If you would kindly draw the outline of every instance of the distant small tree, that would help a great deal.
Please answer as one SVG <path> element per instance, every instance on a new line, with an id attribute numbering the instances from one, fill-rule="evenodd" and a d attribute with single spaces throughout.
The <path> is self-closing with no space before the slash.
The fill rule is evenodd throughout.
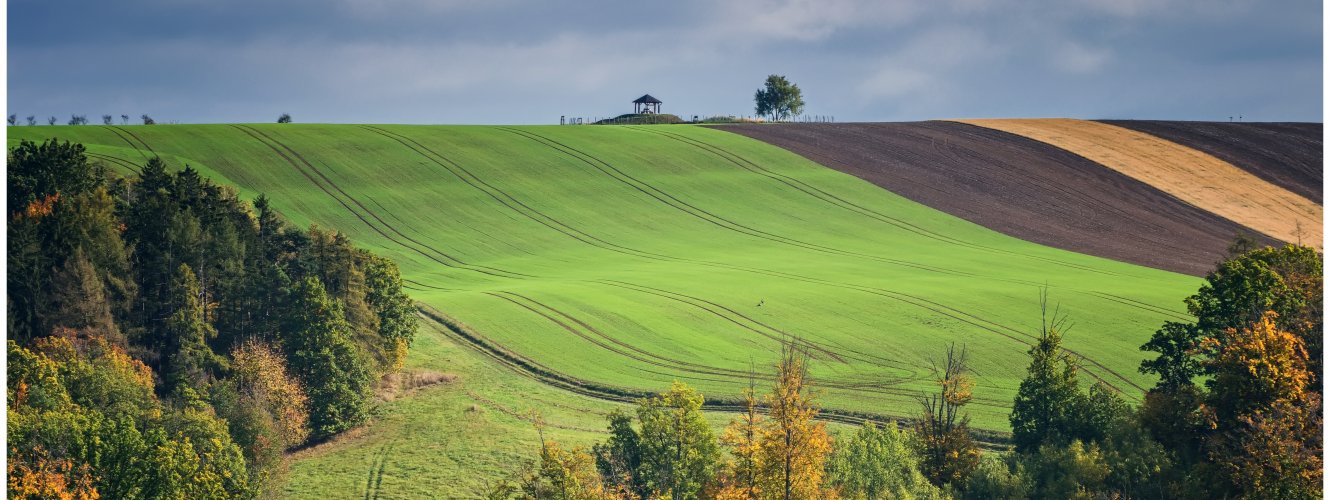
<path id="1" fill-rule="evenodd" d="M 102 120 L 104 125 L 112 125 L 113 121 L 113 116 L 108 114 L 104 115 L 102 115 Z"/>
<path id="2" fill-rule="evenodd" d="M 28 126 L 35 126 L 36 124 L 36 117 L 33 115 L 28 115 L 26 118 L 26 122 Z"/>
<path id="3" fill-rule="evenodd" d="M 142 120 L 144 125 L 154 125 L 155 121 L 148 115 L 144 113 L 141 117 Z"/>
<path id="4" fill-rule="evenodd" d="M 71 115 L 71 117 L 67 124 L 72 125 L 84 125 L 87 123 L 87 119 L 86 115 Z"/>
<path id="5" fill-rule="evenodd" d="M 48 119 L 48 125 L 55 125 L 58 119 L 54 116 L 49 116 Z"/>
<path id="6" fill-rule="evenodd" d="M 780 75 L 769 75 L 763 87 L 755 93 L 756 114 L 769 116 L 772 121 L 782 121 L 802 113 L 804 105 L 799 87 Z"/>
<path id="7" fill-rule="evenodd" d="M 291 116 L 287 113 L 282 113 L 277 120 L 277 123 L 281 124 L 282 123 L 291 123 Z"/>
<path id="8" fill-rule="evenodd" d="M 16 114 L 9 114 L 8 117 L 8 124 L 12 126 L 16 124 L 17 118 Z"/>
<path id="9" fill-rule="evenodd" d="M 122 124 L 127 124 L 127 123 L 129 119 L 129 115 L 125 114 L 121 114 Z"/>

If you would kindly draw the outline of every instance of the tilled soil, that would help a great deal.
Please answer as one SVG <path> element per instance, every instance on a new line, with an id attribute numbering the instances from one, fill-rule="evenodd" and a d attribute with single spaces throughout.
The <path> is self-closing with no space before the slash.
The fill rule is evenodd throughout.
<path id="1" fill-rule="evenodd" d="M 1323 205 L 1323 123 L 1250 123 L 1128 120 L 1100 120 L 1102 122 L 1146 133 L 1202 151 L 1244 169 L 1265 180 Z"/>
<path id="2" fill-rule="evenodd" d="M 796 153 L 825 166 L 849 173 L 907 198 L 1011 236 L 1059 248 L 1157 268 L 1199 276 L 1212 269 L 1239 230 L 1251 234 L 1255 232 L 1229 220 L 1193 206 L 1144 183 L 1056 147 L 1005 132 L 953 122 L 930 121 L 906 123 L 818 124 L 735 124 L 717 128 L 761 140 Z M 1275 240 L 1258 235 L 1265 243 L 1278 244 Z"/>

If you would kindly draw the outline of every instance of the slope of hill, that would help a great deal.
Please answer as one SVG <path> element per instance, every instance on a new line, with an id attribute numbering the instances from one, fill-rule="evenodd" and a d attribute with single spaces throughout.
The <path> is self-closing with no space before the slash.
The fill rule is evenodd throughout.
<path id="1" fill-rule="evenodd" d="M 1099 120 L 1102 122 L 1146 133 L 1199 150 L 1244 169 L 1263 179 L 1323 205 L 1323 125 L 1319 123 L 1252 123 L 1137 120 Z"/>
<path id="2" fill-rule="evenodd" d="M 1283 241 L 1306 241 L 1319 249 L 1322 239 L 1322 206 L 1209 154 L 1145 133 L 1104 123 L 1069 119 L 983 119 L 958 121 L 1020 135 L 1064 149 L 1151 185 L 1186 202 Z"/>
<path id="3" fill-rule="evenodd" d="M 931 121 L 909 123 L 730 125 L 718 128 L 781 146 L 827 166 L 850 173 L 907 198 L 1005 234 L 1051 246 L 1198 276 L 1211 269 L 1242 226 L 1180 201 L 1158 189 L 1053 146 L 1005 132 L 953 122 Z"/>
<path id="4" fill-rule="evenodd" d="M 337 228 L 361 245 L 397 261 L 417 300 L 471 325 L 470 337 L 432 322 L 408 365 L 461 374 L 460 381 L 386 406 L 378 424 L 326 450 L 313 450 L 293 466 L 293 482 L 328 493 L 366 487 L 364 467 L 371 466 L 371 485 L 394 480 L 393 467 L 411 469 L 414 477 L 477 482 L 487 476 L 459 477 L 471 470 L 498 470 L 508 455 L 485 453 L 489 433 L 510 428 L 496 447 L 513 451 L 530 432 L 521 415 L 529 407 L 549 412 L 575 442 L 604 424 L 595 414 L 613 406 L 533 382 L 556 380 L 574 392 L 630 397 L 684 380 L 715 400 L 737 398 L 753 367 L 769 364 L 784 339 L 794 338 L 811 352 L 822 403 L 834 414 L 912 415 L 916 394 L 930 386 L 929 362 L 952 342 L 968 344 L 978 377 L 972 413 L 979 428 L 1001 431 L 1025 363 L 1025 353 L 1038 330 L 1037 290 L 1043 285 L 1077 323 L 1065 344 L 1085 359 L 1085 371 L 1136 398 L 1153 381 L 1137 372 L 1139 347 L 1164 320 L 1185 318 L 1180 299 L 1197 289 L 1198 279 L 1024 242 L 943 213 L 759 141 L 703 127 L 522 127 L 297 125 L 200 125 L 136 127 L 12 127 L 9 141 L 57 136 L 87 144 L 92 156 L 127 169 L 156 153 L 178 168 L 188 164 L 251 195 L 265 193 L 291 203 L 277 208 L 295 223 Z M 321 483 L 326 471 L 361 470 L 355 479 Z M 448 445 L 407 444 L 434 437 Z M 511 365 L 496 369 L 496 357 Z"/>

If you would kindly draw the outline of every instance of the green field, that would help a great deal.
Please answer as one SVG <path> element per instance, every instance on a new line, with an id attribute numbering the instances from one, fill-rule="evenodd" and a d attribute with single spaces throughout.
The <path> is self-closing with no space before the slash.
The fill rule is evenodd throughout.
<path id="1" fill-rule="evenodd" d="M 786 336 L 808 346 L 823 405 L 835 411 L 906 417 L 916 411 L 915 394 L 929 387 L 929 363 L 952 341 L 968 346 L 977 381 L 971 412 L 977 427 L 1004 432 L 1011 400 L 1026 365 L 1025 352 L 1039 328 L 1038 292 L 1042 285 L 1075 323 L 1064 344 L 1085 358 L 1085 371 L 1137 399 L 1153 380 L 1137 373 L 1141 345 L 1164 320 L 1186 318 L 1181 299 L 1197 289 L 1200 279 L 1045 247 L 1010 238 L 916 203 L 773 146 L 725 132 L 698 126 L 552 127 L 290 125 L 9 127 L 9 143 L 55 136 L 84 143 L 94 159 L 125 169 L 158 153 L 174 168 L 188 164 L 252 197 L 265 192 L 294 224 L 337 228 L 361 245 L 397 261 L 415 299 L 464 322 L 488 343 L 546 374 L 615 393 L 661 390 L 677 379 L 695 386 L 710 398 L 736 398 L 754 363 L 764 374 Z M 383 405 L 372 425 L 324 448 L 304 451 L 294 463 L 289 492 L 319 496 L 390 486 L 401 492 L 443 480 L 460 495 L 507 466 L 513 455 L 535 443 L 534 433 L 516 413 L 539 408 L 555 426 L 550 432 L 573 442 L 588 442 L 613 404 L 550 387 L 486 357 L 436 323 L 424 324 L 409 366 L 458 374 L 460 380 Z"/>

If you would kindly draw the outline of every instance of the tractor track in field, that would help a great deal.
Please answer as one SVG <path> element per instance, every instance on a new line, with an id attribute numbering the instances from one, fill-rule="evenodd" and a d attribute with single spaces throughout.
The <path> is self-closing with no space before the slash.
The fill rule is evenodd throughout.
<path id="1" fill-rule="evenodd" d="M 371 463 L 365 489 L 365 500 L 377 500 L 380 496 L 382 489 L 382 483 L 384 474 L 387 464 L 387 459 L 391 452 L 395 443 L 392 440 L 381 447 L 378 452 L 374 453 L 371 457 Z"/>
<path id="2" fill-rule="evenodd" d="M 705 264 L 736 270 L 741 270 L 771 276 L 865 292 L 907 303 L 963 322 L 1021 343 L 1025 345 L 1031 345 L 1019 337 L 1034 339 L 1032 335 L 1020 331 L 923 298 L 900 292 L 865 286 L 848 284 L 807 277 L 789 273 L 700 261 L 695 261 L 656 254 L 656 258 Z M 235 126 L 271 148 L 295 167 L 318 187 L 323 190 L 368 225 L 387 238 L 430 259 L 450 267 L 454 267 L 417 249 L 405 244 L 382 231 L 340 198 L 323 186 L 293 160 L 275 146 L 264 141 L 265 138 L 280 145 L 281 143 L 256 130 L 254 132 L 264 137 L 258 136 L 239 126 Z M 1141 391 L 1145 390 L 1124 376 L 1089 358 L 1070 350 L 1068 351 L 1107 373 L 1111 374 L 1125 383 Z M 309 162 L 288 147 L 282 145 L 331 185 L 345 196 L 351 197 L 316 170 Z M 1118 386 L 1092 371 L 1088 371 L 1089 375 L 1108 384 L 1117 389 Z M 377 220 L 386 225 L 377 215 L 352 199 L 359 206 Z M 520 273 L 499 270 L 506 273 L 517 275 Z M 422 246 L 438 252 L 426 245 L 416 242 Z M 400 234 L 395 228 L 387 227 Z M 528 275 L 519 275 L 523 277 L 535 277 Z M 401 235 L 411 241 L 416 240 Z M 409 142 L 410 138 L 404 138 Z"/>
<path id="3" fill-rule="evenodd" d="M 123 159 L 112 155 L 90 152 L 85 152 L 86 155 L 92 157 L 117 164 L 137 173 L 141 173 L 141 167 L 128 160 Z"/>
<path id="4" fill-rule="evenodd" d="M 742 156 L 697 139 L 662 130 L 652 129 L 644 126 L 628 128 L 652 133 L 705 150 L 743 169 L 762 175 L 800 191 L 824 202 L 923 237 L 944 243 L 992 252 L 1018 256 L 1042 261 L 1078 270 L 1121 277 L 1122 274 L 1051 258 L 1027 254 L 983 245 L 962 240 L 929 230 L 901 219 L 890 216 L 847 200 L 787 175 L 772 171 Z"/>
<path id="5" fill-rule="evenodd" d="M 560 152 L 592 167 L 613 179 L 678 211 L 726 230 L 756 238 L 827 254 L 861 258 L 931 272 L 966 277 L 979 277 L 970 273 L 936 267 L 918 263 L 839 249 L 806 242 L 771 233 L 735 222 L 692 205 L 654 186 L 626 173 L 609 163 L 581 150 L 533 132 L 507 127 L 495 127 L 526 138 Z"/>
<path id="6" fill-rule="evenodd" d="M 362 127 L 395 141 L 445 170 L 464 183 L 482 193 L 521 216 L 584 244 L 609 251 L 650 260 L 665 261 L 686 261 L 688 260 L 622 246 L 605 240 L 577 229 L 533 208 L 504 191 L 490 184 L 463 167 L 458 163 L 411 138 L 398 133 L 367 125 Z"/>
<path id="7" fill-rule="evenodd" d="M 1032 335 L 1022 333 L 1015 329 L 991 322 L 935 302 L 905 293 L 865 286 L 847 284 L 806 277 L 795 274 L 741 266 L 682 258 L 642 251 L 608 242 L 567 225 L 526 205 L 519 200 L 485 182 L 450 159 L 406 136 L 372 126 L 362 126 L 386 137 L 392 139 L 450 172 L 456 177 L 476 189 L 481 191 L 515 212 L 584 243 L 608 250 L 648 259 L 687 262 L 755 273 L 865 292 L 894 299 L 941 314 L 998 334 L 1026 345 L 1031 344 L 1016 337 L 956 315 L 963 315 L 1032 339 Z M 614 167 L 586 153 L 551 140 L 552 144 L 545 144 L 588 164 L 609 175 L 605 170 L 595 166 L 591 161 L 598 161 L 613 169 Z M 1089 363 L 1114 376 L 1133 388 L 1143 391 L 1142 387 L 1102 364 L 1069 350 Z M 548 138 L 516 129 L 497 127 L 542 143 Z M 476 180 L 471 182 L 447 164 L 450 164 Z M 1115 388 L 1119 387 L 1090 371 L 1091 375 Z M 651 194 L 638 187 L 621 180 L 645 194 Z M 514 204 L 503 202 L 503 197 L 510 199 Z M 951 314 L 937 308 L 944 308 L 957 314 Z M 582 236 L 571 235 L 560 227 Z M 492 192 L 482 188 L 477 183 L 487 186 Z M 652 196 L 660 201 L 669 203 L 658 197 Z M 919 302 L 930 304 L 935 307 L 926 306 Z"/>
<path id="8" fill-rule="evenodd" d="M 118 126 L 111 125 L 110 129 L 118 130 L 128 135 L 136 140 L 154 156 L 159 156 L 148 143 L 136 134 L 125 128 Z M 134 149 L 138 149 L 136 145 Z"/>
<path id="9" fill-rule="evenodd" d="M 535 424 L 537 421 L 530 412 L 522 412 L 508 407 L 471 390 L 464 391 L 468 397 L 480 404 L 516 419 Z M 541 422 L 544 426 L 566 430 L 593 433 L 599 433 L 603 429 L 591 429 L 573 426 L 547 422 Z"/>
<path id="10" fill-rule="evenodd" d="M 819 343 L 789 333 L 756 320 L 717 303 L 685 294 L 637 284 L 614 280 L 599 280 L 595 282 L 665 298 L 672 301 L 683 303 L 711 314 L 744 329 L 776 342 L 792 341 L 803 346 L 813 354 L 820 353 L 844 365 L 844 358 L 849 358 L 879 366 L 910 370 L 899 361 L 875 356 L 843 347 L 840 349 L 853 355 L 844 355 L 826 347 Z M 760 329 L 749 324 L 757 325 Z"/>
<path id="11" fill-rule="evenodd" d="M 292 149 L 258 130 L 248 126 L 232 125 L 236 129 L 248 135 L 269 148 L 294 168 L 314 185 L 341 205 L 349 212 L 383 237 L 446 267 L 468 270 L 482 274 L 503 278 L 528 277 L 533 276 L 477 265 L 472 265 L 404 234 L 397 230 L 372 211 L 366 208 L 325 176 L 315 167 Z M 332 191 L 335 190 L 368 214 L 369 219 Z M 383 229 L 371 221 L 370 217 L 383 225 Z M 308 167 L 308 171 L 300 166 L 296 159 Z M 316 179 L 315 175 L 324 180 L 328 187 Z M 388 231 L 396 233 L 398 237 L 391 236 Z M 419 248 L 405 242 L 419 246 Z"/>
<path id="12" fill-rule="evenodd" d="M 736 125 L 715 128 L 753 138 L 792 151 L 822 165 L 856 176 L 906 198 L 1013 237 L 1058 248 L 1196 276 L 1205 275 L 1222 255 L 1234 235 L 1245 227 L 1184 202 L 1149 185 L 1067 151 L 1013 134 L 960 123 L 935 121 L 915 123 Z"/>
<path id="13" fill-rule="evenodd" d="M 124 141 L 132 148 L 143 157 L 144 161 L 150 158 L 147 154 L 146 155 L 140 147 L 129 139 L 118 127 L 111 126 L 106 129 L 111 132 L 119 138 Z"/>
<path id="14" fill-rule="evenodd" d="M 598 346 L 625 357 L 657 367 L 674 370 L 674 373 L 657 372 L 639 367 L 637 369 L 650 373 L 667 376 L 679 376 L 678 372 L 691 373 L 693 378 L 718 382 L 731 382 L 736 378 L 753 377 L 750 372 L 700 364 L 659 355 L 633 346 L 601 331 L 579 319 L 558 309 L 517 293 L 499 291 L 486 294 L 507 300 L 541 316 L 573 334 Z M 849 385 L 836 381 L 823 381 L 819 384 L 825 387 L 898 396 L 915 396 L 914 392 L 891 387 L 909 380 L 901 377 L 883 377 L 879 379 L 875 385 L 867 386 L 860 384 Z M 553 313 L 619 347 L 615 348 L 591 338 L 586 334 L 562 321 L 511 298 L 500 296 L 499 294 L 518 298 Z M 824 348 L 814 343 L 804 341 L 797 343 L 805 348 L 827 352 Z M 1005 407 L 1005 402 L 976 398 L 994 407 Z M 708 375 L 723 378 L 719 379 L 702 377 L 698 375 Z M 631 354 L 622 350 L 624 349 L 637 354 Z"/>
<path id="15" fill-rule="evenodd" d="M 464 345 L 512 370 L 516 373 L 544 385 L 595 399 L 619 403 L 632 404 L 641 399 L 656 396 L 654 392 L 602 385 L 568 376 L 552 370 L 534 361 L 507 350 L 465 325 L 423 304 L 418 304 L 417 309 L 420 315 L 440 333 L 459 341 Z M 907 417 L 823 408 L 817 416 L 818 420 L 854 425 L 872 422 L 883 424 L 894 421 L 903 426 L 909 426 L 913 420 Z M 974 436 L 983 447 L 993 450 L 1007 449 L 1010 445 L 1010 434 L 1006 433 L 973 429 Z M 747 410 L 742 401 L 710 397 L 704 399 L 703 410 L 733 413 L 742 413 Z"/>

